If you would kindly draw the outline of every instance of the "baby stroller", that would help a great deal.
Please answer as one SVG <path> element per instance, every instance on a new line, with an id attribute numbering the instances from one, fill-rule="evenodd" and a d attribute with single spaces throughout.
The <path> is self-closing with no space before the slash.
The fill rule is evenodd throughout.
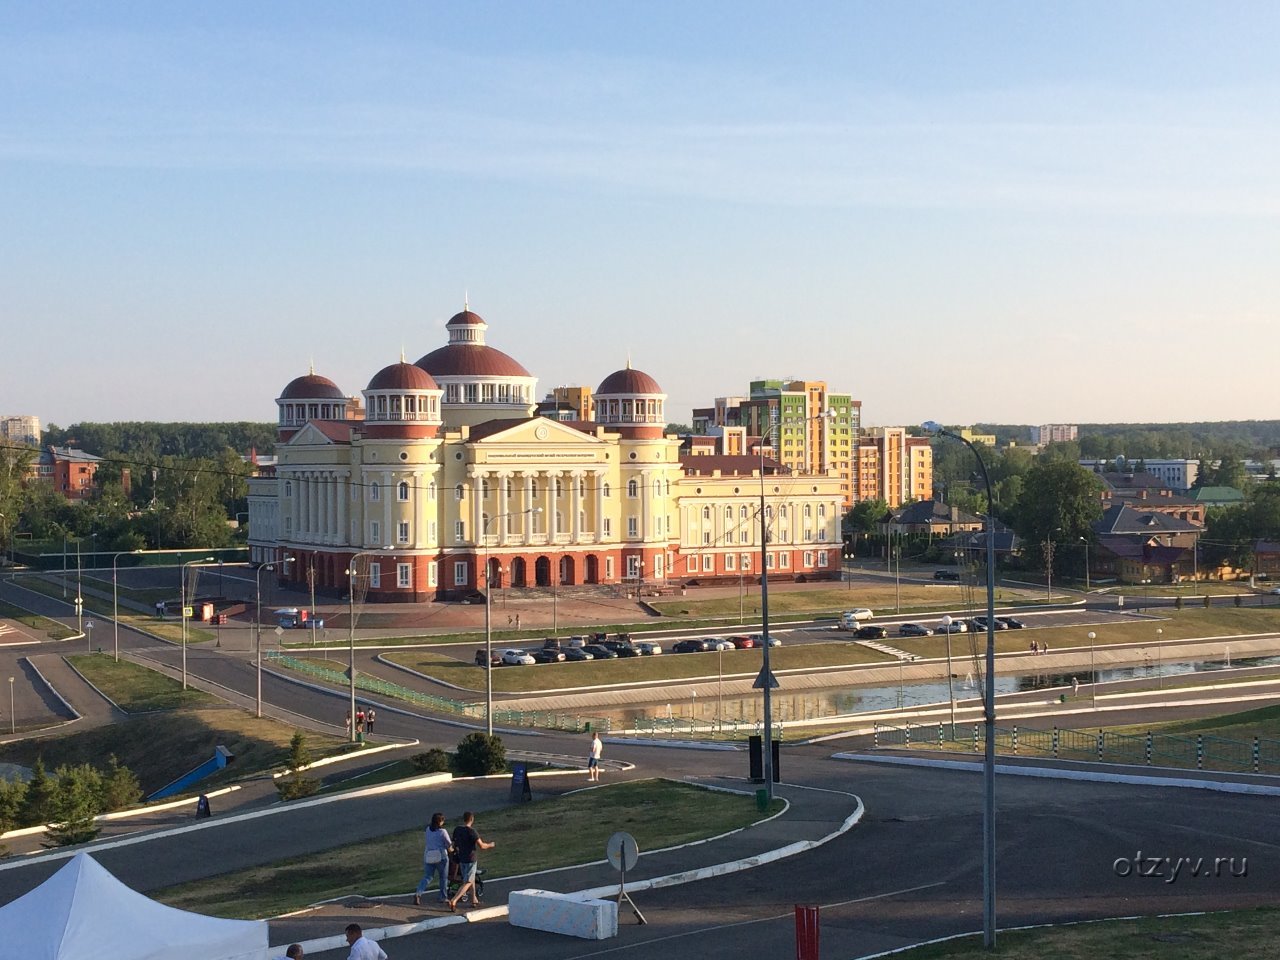
<path id="1" fill-rule="evenodd" d="M 448 872 L 448 895 L 451 900 L 462 886 L 460 864 L 457 858 L 456 848 L 451 845 L 449 849 Z M 484 869 L 477 867 L 473 890 L 477 902 L 483 899 L 484 889 Z"/>

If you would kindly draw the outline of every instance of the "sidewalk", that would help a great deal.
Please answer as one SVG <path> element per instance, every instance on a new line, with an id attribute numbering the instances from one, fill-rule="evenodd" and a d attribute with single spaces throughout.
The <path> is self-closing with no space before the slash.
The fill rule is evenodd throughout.
<path id="1" fill-rule="evenodd" d="M 520 877 L 486 878 L 485 907 L 469 912 L 461 908 L 457 915 L 436 907 L 434 890 L 423 898 L 423 907 L 412 906 L 412 889 L 397 897 L 373 900 L 354 896 L 271 922 L 271 943 L 280 949 L 292 942 L 303 942 L 308 957 L 344 959 L 348 949 L 341 945 L 341 934 L 348 923 L 357 923 L 376 939 L 385 939 L 383 928 L 398 938 L 384 948 L 394 956 L 425 955 L 433 945 L 432 932 L 443 926 L 492 920 L 510 933 L 510 951 L 501 955 L 517 955 L 522 931 L 506 926 L 507 895 L 514 890 L 534 888 L 566 893 L 597 890 L 599 896 L 616 896 L 620 875 L 603 859 L 597 862 Z M 788 807 L 780 814 L 742 830 L 707 841 L 642 853 L 638 866 L 627 874 L 628 890 L 675 885 L 755 867 L 807 850 L 852 827 L 862 815 L 861 801 L 854 795 L 779 783 L 774 794 L 788 801 Z M 753 792 L 756 786 L 740 779 L 705 777 L 687 781 L 714 788 Z"/>

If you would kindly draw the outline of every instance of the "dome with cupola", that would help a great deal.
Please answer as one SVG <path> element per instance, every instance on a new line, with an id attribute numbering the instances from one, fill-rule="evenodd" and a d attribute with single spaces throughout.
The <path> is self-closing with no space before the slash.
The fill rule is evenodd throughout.
<path id="1" fill-rule="evenodd" d="M 308 374 L 295 378 L 287 384 L 276 401 L 278 408 L 278 438 L 282 441 L 287 440 L 309 421 L 346 420 L 350 400 L 332 380 L 319 374 L 311 367 Z"/>
<path id="2" fill-rule="evenodd" d="M 400 362 L 385 367 L 372 378 L 363 392 L 365 411 L 362 435 L 371 438 L 400 439 L 419 439 L 435 436 L 441 423 L 440 403 L 442 392 L 431 375 L 415 365 L 407 363 L 402 355 Z"/>
<path id="3" fill-rule="evenodd" d="M 633 367 L 628 359 L 627 367 L 609 374 L 601 383 L 595 394 L 596 421 L 635 437 L 655 438 L 664 435 L 666 425 L 665 410 L 666 395 L 653 377 Z"/>

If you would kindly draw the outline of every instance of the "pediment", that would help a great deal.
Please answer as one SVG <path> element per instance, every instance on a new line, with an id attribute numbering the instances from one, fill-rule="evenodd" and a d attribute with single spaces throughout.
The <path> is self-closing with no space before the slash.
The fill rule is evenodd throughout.
<path id="1" fill-rule="evenodd" d="M 533 447 L 556 446 L 584 446 L 597 447 L 607 444 L 599 438 L 551 419 L 539 417 L 515 422 L 510 426 L 471 441 L 479 448 L 516 445 Z"/>
<path id="2" fill-rule="evenodd" d="M 283 445 L 288 446 L 333 445 L 338 441 L 314 422 L 307 422 Z"/>

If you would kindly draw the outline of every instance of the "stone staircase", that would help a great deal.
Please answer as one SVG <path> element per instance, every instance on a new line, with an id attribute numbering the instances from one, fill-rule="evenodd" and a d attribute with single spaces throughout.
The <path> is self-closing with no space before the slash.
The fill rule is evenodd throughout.
<path id="1" fill-rule="evenodd" d="M 893 657 L 901 661 L 911 662 L 919 659 L 918 655 L 909 653 L 900 649 L 879 641 L 869 640 L 855 640 L 854 642 L 867 648 Z"/>

